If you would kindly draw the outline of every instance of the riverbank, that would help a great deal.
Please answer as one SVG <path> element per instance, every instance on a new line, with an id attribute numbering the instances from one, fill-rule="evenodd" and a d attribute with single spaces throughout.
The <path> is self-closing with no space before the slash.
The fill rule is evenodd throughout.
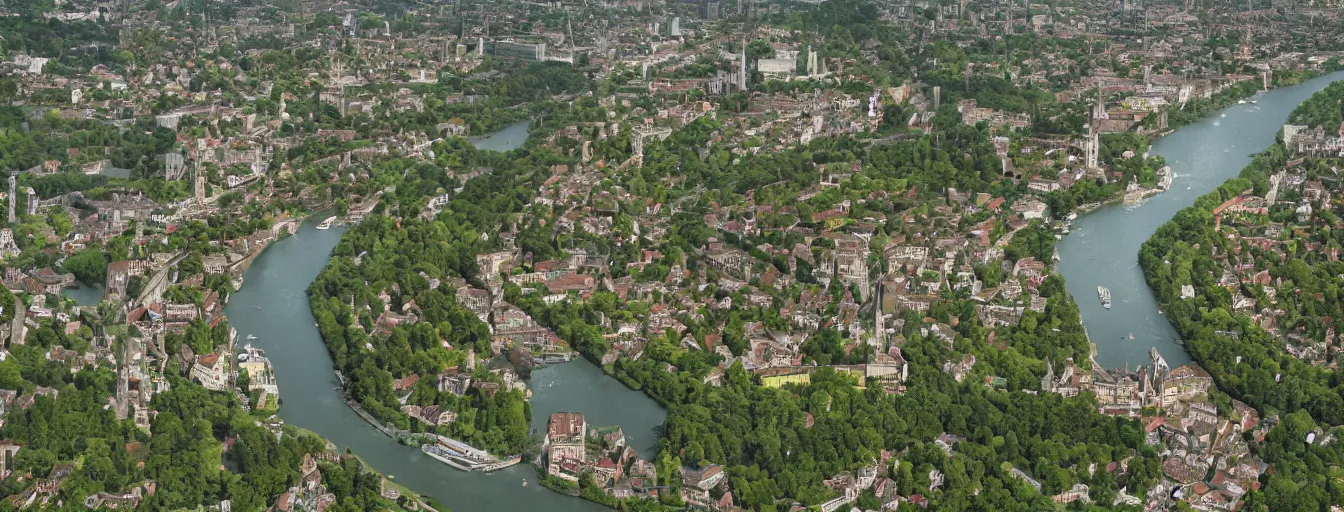
<path id="1" fill-rule="evenodd" d="M 1142 245 L 1139 262 L 1146 280 L 1172 318 L 1176 329 L 1190 341 L 1191 356 L 1209 370 L 1220 387 L 1268 414 L 1290 413 L 1295 405 L 1309 411 L 1314 418 L 1332 424 L 1344 423 L 1344 385 L 1332 392 L 1330 383 L 1336 376 L 1325 365 L 1328 354 L 1315 355 L 1314 343 L 1332 343 L 1335 313 L 1327 294 L 1338 274 L 1335 257 L 1307 228 L 1329 231 L 1342 227 L 1328 207 L 1339 191 L 1326 189 L 1320 180 L 1332 177 L 1275 141 L 1235 176 L 1181 210 Z M 1293 113 L 1333 110 L 1344 95 L 1344 87 L 1328 87 L 1299 106 Z M 1171 268 L 1195 267 L 1214 268 L 1229 254 L 1236 254 L 1238 263 L 1249 260 L 1249 265 L 1224 270 L 1222 276 L 1178 275 Z M 1255 244 L 1268 225 L 1267 215 L 1280 221 L 1277 229 L 1284 232 L 1270 244 Z M 1306 398 L 1287 401 L 1274 389 L 1287 389 Z M 1294 294 L 1277 298 L 1278 287 L 1291 287 Z M 1263 205 L 1249 213 L 1242 203 Z M 1237 283 L 1229 294 L 1222 291 L 1229 281 Z M 1233 352 L 1218 348 L 1233 344 L 1242 348 Z M 1298 247 L 1317 245 L 1317 250 L 1298 251 Z M 1303 195 L 1299 200 L 1282 199 L 1296 193 Z M 1272 216 L 1276 213 L 1294 212 L 1293 216 Z M 1246 296 L 1246 290 L 1267 294 Z M 1313 204 L 1326 213 L 1314 214 Z M 1305 325 L 1319 326 L 1309 331 Z"/>
<path id="2" fill-rule="evenodd" d="M 456 512 L 492 512 L 502 510 L 540 510 L 563 512 L 597 512 L 606 509 L 598 504 L 553 492 L 539 485 L 536 472 L 522 463 L 490 474 L 460 471 L 429 457 L 415 447 L 403 445 L 377 431 L 343 403 L 328 349 L 317 331 L 308 301 L 307 289 L 330 258 L 331 252 L 348 228 L 315 229 L 318 219 L 308 218 L 294 235 L 272 243 L 248 270 L 247 285 L 235 294 L 225 310 L 230 322 L 242 335 L 255 334 L 254 345 L 265 350 L 273 365 L 283 404 L 278 414 L 287 424 L 309 429 L 338 446 L 352 448 L 374 470 L 395 475 L 397 483 L 451 507 Z M 591 375 L 577 361 L 533 371 L 530 387 L 534 388 L 532 428 L 543 429 L 548 407 L 571 407 L 575 410 L 590 410 L 604 424 L 621 424 L 639 446 L 646 440 L 650 449 L 656 442 L 655 426 L 644 421 L 661 423 L 661 415 L 640 419 L 647 407 L 658 407 L 649 400 L 631 403 L 627 396 L 610 394 L 609 386 L 625 387 L 613 380 L 590 382 Z M 555 399 L 561 395 L 589 403 L 566 402 Z M 523 481 L 533 482 L 524 488 Z"/>
<path id="3" fill-rule="evenodd" d="M 1313 162 L 1273 141 L 1233 177 L 1178 212 L 1143 243 L 1139 259 L 1144 278 L 1186 342 L 1188 353 L 1209 374 L 1219 391 L 1254 408 L 1262 418 L 1271 418 L 1272 432 L 1255 436 L 1259 442 L 1254 452 L 1275 470 L 1262 477 L 1264 499 L 1271 508 L 1323 509 L 1340 501 L 1324 492 L 1300 492 L 1330 488 L 1338 480 L 1344 454 L 1335 438 L 1344 434 L 1344 384 L 1330 354 L 1341 306 L 1336 288 L 1339 273 L 1338 244 L 1329 233 L 1344 227 L 1329 205 L 1343 201 L 1333 167 L 1339 160 Z M 1313 126 L 1338 124 L 1338 104 L 1344 97 L 1344 83 L 1314 95 L 1293 111 L 1294 124 Z M 1181 272 L 1185 268 L 1217 268 L 1222 263 L 1223 273 Z M 1282 235 L 1264 238 L 1269 229 L 1282 231 Z"/>
<path id="4" fill-rule="evenodd" d="M 1237 83 L 1207 98 L 1194 99 L 1181 106 L 1169 105 L 1160 112 L 1149 116 L 1144 119 L 1157 119 L 1164 114 L 1169 118 L 1175 113 L 1188 113 L 1183 107 L 1188 106 L 1200 115 L 1193 117 L 1178 116 L 1176 121 L 1168 120 L 1167 129 L 1159 131 L 1153 130 L 1144 132 L 1141 128 L 1147 123 L 1139 122 L 1140 132 L 1152 145 L 1182 128 L 1196 122 L 1207 120 L 1229 107 L 1246 104 L 1246 100 L 1269 91 L 1301 85 L 1302 81 L 1314 79 L 1324 75 L 1320 72 L 1309 70 L 1302 74 L 1302 80 L 1289 83 L 1272 83 L 1269 89 L 1263 88 L 1263 83 L 1252 80 Z M 1066 212 L 1053 212 L 1057 219 L 1072 212 L 1080 216 L 1114 204 L 1122 204 L 1131 205 L 1169 191 L 1158 187 L 1117 191 L 1113 196 L 1102 201 L 1079 205 Z M 1168 172 L 1176 172 L 1168 167 Z"/>
<path id="5" fill-rule="evenodd" d="M 1228 389 L 1237 398 L 1244 398 L 1262 411 L 1266 405 L 1251 389 L 1268 390 L 1282 385 L 1303 393 L 1303 388 L 1319 387 L 1301 380 L 1319 374 L 1283 351 L 1283 340 L 1263 326 L 1259 312 L 1252 308 L 1249 312 L 1216 298 L 1225 294 L 1212 291 L 1222 287 L 1221 278 L 1188 275 L 1183 279 L 1173 275 L 1170 267 L 1188 265 L 1215 266 L 1212 249 L 1228 251 L 1229 247 L 1218 244 L 1230 236 L 1214 227 L 1220 222 L 1222 206 L 1239 198 L 1258 197 L 1252 190 L 1267 190 L 1266 173 L 1284 171 L 1287 151 L 1272 145 L 1270 150 L 1260 154 L 1236 177 L 1228 180 L 1213 191 L 1198 198 L 1194 204 L 1182 209 L 1169 221 L 1163 224 L 1142 246 L 1139 262 L 1147 284 L 1155 293 L 1162 308 L 1172 313 L 1172 324 L 1183 337 L 1192 343 L 1187 346 L 1193 359 L 1202 366 L 1207 367 L 1220 389 Z M 1244 350 L 1218 351 L 1215 346 L 1237 344 Z M 1257 369 L 1271 367 L 1291 370 L 1273 375 Z M 1251 287 L 1259 286 L 1242 277 L 1233 277 Z M 1239 288 L 1227 298 L 1243 297 Z M 1259 383 L 1248 389 L 1246 381 Z M 1276 407 L 1266 412 L 1281 413 Z M 1228 229 L 1236 233 L 1229 220 Z M 1210 247 L 1195 249 L 1192 245 Z M 1268 250 L 1277 252 L 1277 245 Z M 1253 345 L 1257 350 L 1245 350 Z"/>
<path id="6" fill-rule="evenodd" d="M 1160 132 L 1154 131 L 1144 132 L 1141 128 L 1147 123 L 1139 122 L 1140 133 L 1154 146 L 1167 137 L 1177 132 L 1181 128 L 1197 122 L 1210 121 L 1227 108 L 1242 105 L 1254 108 L 1257 104 L 1244 101 L 1257 95 L 1287 87 L 1296 87 L 1307 81 L 1314 80 L 1329 73 L 1308 70 L 1299 75 L 1294 75 L 1299 80 L 1289 81 L 1279 81 L 1277 77 L 1268 90 L 1264 89 L 1262 82 L 1251 80 L 1240 82 L 1207 98 L 1194 99 L 1186 104 L 1202 114 L 1201 116 L 1168 123 L 1169 128 Z M 1167 186 L 1130 188 L 1118 190 L 1102 201 L 1082 204 L 1067 210 L 1051 213 L 1056 219 L 1062 219 L 1071 214 L 1081 217 L 1110 206 L 1134 207 L 1154 197 L 1170 192 L 1177 175 L 1176 170 L 1167 165 L 1163 170 L 1171 174 L 1165 179 L 1159 174 L 1159 182 Z M 1161 111 L 1169 116 L 1176 112 L 1186 112 L 1179 106 L 1172 105 Z M 1153 146 L 1143 157 L 1148 158 L 1153 153 Z M 1144 119 L 1157 119 L 1159 115 L 1153 114 Z"/>
<path id="7" fill-rule="evenodd" d="M 305 222 L 317 215 L 313 214 L 308 218 L 301 219 L 285 218 L 278 221 L 271 229 L 278 231 L 276 239 L 261 249 L 251 254 L 237 264 L 240 274 L 245 275 L 251 268 L 254 262 L 273 245 L 286 240 L 296 234 Z M 361 464 L 370 472 L 376 474 L 390 485 L 394 485 L 400 490 L 399 494 L 416 497 L 416 504 L 434 512 L 448 512 L 447 508 L 441 505 L 435 506 L 425 503 L 418 494 L 405 487 L 391 483 L 390 476 L 379 472 L 360 459 Z M 322 440 L 330 446 L 334 446 L 327 438 L 310 429 L 285 423 L 282 419 L 280 428 L 301 434 L 314 436 Z M 226 311 L 225 316 L 226 320 L 230 318 L 228 311 L 234 297 L 245 289 L 246 279 L 240 278 L 235 282 L 234 292 L 223 299 Z M 353 453 L 347 450 L 347 456 L 359 457 Z"/>
<path id="8" fill-rule="evenodd" d="M 1144 132 L 1140 128 L 1140 133 L 1146 137 L 1150 144 L 1154 144 L 1164 138 L 1193 123 L 1206 120 L 1232 106 L 1247 104 L 1246 100 L 1263 93 L 1283 88 L 1301 85 L 1305 81 L 1321 77 L 1328 73 L 1307 70 L 1294 81 L 1272 83 L 1268 89 L 1263 88 L 1263 83 L 1250 80 L 1234 84 L 1226 89 L 1207 98 L 1194 99 L 1182 106 L 1168 106 L 1159 114 L 1152 115 L 1144 119 L 1157 119 L 1161 113 L 1169 117 L 1173 114 L 1186 112 L 1183 107 L 1188 106 L 1200 115 L 1191 118 L 1179 117 L 1177 121 L 1169 121 L 1166 130 Z M 1114 204 L 1133 205 L 1155 196 L 1169 191 L 1171 182 L 1167 181 L 1168 186 L 1165 190 L 1161 186 L 1148 188 L 1142 187 L 1136 190 L 1128 189 L 1116 192 L 1113 196 L 1103 201 L 1080 205 L 1056 217 L 1073 213 L 1080 216 Z M 1170 173 L 1176 172 L 1169 167 L 1163 168 Z"/>
<path id="9" fill-rule="evenodd" d="M 384 487 L 396 489 L 399 495 L 412 498 L 418 507 L 431 512 L 450 512 L 449 508 L 430 497 L 422 495 L 407 487 L 396 482 L 393 474 L 384 475 L 372 469 L 368 462 L 352 451 L 341 453 L 331 442 L 312 430 L 291 425 L 285 425 L 284 428 L 298 433 L 302 435 L 310 435 L 322 440 L 328 447 L 327 453 L 343 458 L 352 458 L 356 460 L 366 469 L 382 478 Z"/>
<path id="10" fill-rule="evenodd" d="M 407 431 L 388 426 L 374 417 L 349 396 L 348 392 L 342 386 L 342 391 L 345 404 L 376 430 L 406 446 L 419 447 L 423 453 L 445 464 L 463 471 L 478 471 L 489 473 L 512 466 L 521 461 L 521 455 L 503 458 L 499 458 L 464 442 L 432 433 Z M 344 380 L 337 371 L 337 378 L 344 386 Z"/>
<path id="11" fill-rule="evenodd" d="M 1214 190 L 1250 162 L 1249 148 L 1262 149 L 1273 142 L 1289 112 L 1314 92 L 1343 77 L 1343 72 L 1312 79 L 1299 86 L 1276 89 L 1259 94 L 1257 104 L 1232 102 L 1228 108 L 1155 141 L 1151 153 L 1163 157 L 1176 174 L 1171 189 L 1132 206 L 1112 203 L 1080 212 L 1069 234 L 1056 246 L 1061 258 L 1057 268 L 1071 294 L 1077 297 L 1093 296 L 1098 285 L 1108 287 L 1113 295 L 1113 308 L 1105 311 L 1096 301 L 1078 301 L 1081 316 L 1096 347 L 1098 363 L 1111 368 L 1148 364 L 1150 348 L 1156 348 L 1172 368 L 1192 361 L 1180 343 L 1182 337 L 1165 317 L 1165 312 L 1147 285 L 1137 257 L 1141 246 L 1164 223 L 1199 197 Z"/>
<path id="12" fill-rule="evenodd" d="M 1294 87 L 1329 74 L 1339 71 L 1339 69 L 1324 68 L 1320 70 L 1307 69 L 1299 74 L 1292 74 L 1288 80 L 1278 73 L 1274 74 L 1267 89 L 1262 80 L 1253 79 L 1236 84 L 1208 98 L 1195 99 L 1187 103 L 1191 110 L 1168 108 L 1168 129 L 1163 135 L 1169 134 L 1187 125 L 1201 121 L 1231 106 L 1236 105 L 1261 93 L 1288 87 Z M 1174 112 L 1180 114 L 1174 119 L 1170 118 Z"/>
<path id="13" fill-rule="evenodd" d="M 508 468 L 496 477 L 458 472 L 412 448 L 401 446 L 371 428 L 349 408 L 341 407 L 334 383 L 334 372 L 327 348 L 313 326 L 312 311 L 307 311 L 308 297 L 304 292 L 327 260 L 344 229 L 322 231 L 306 226 L 299 235 L 273 245 L 256 263 L 250 272 L 261 274 L 266 288 L 249 288 L 240 294 L 262 303 L 282 303 L 274 307 L 258 308 L 257 325 L 266 329 L 265 322 L 276 321 L 274 334 L 261 333 L 264 343 L 280 345 L 268 349 L 276 362 L 279 379 L 298 381 L 281 386 L 287 403 L 280 413 L 291 421 L 303 423 L 348 446 L 360 446 L 361 453 L 373 452 L 373 463 L 386 468 L 395 467 L 410 487 L 429 489 L 436 496 L 451 496 L 458 510 L 518 510 L 532 508 L 543 510 L 597 510 L 598 505 L 578 500 L 566 500 L 547 491 L 535 495 L 541 485 L 521 486 L 524 477 L 535 482 L 536 474 L 520 467 Z M 585 401 L 564 408 L 591 414 L 626 414 L 631 408 L 627 399 L 643 404 L 647 397 L 610 379 L 590 364 L 576 362 L 554 367 L 558 369 L 577 368 L 594 371 L 599 378 L 588 382 L 611 383 L 642 398 L 638 399 L 599 394 L 585 397 L 578 387 L 555 384 L 556 392 Z M 537 409 L 550 401 L 537 395 L 533 400 L 532 424 L 544 424 L 547 414 Z M 649 433 L 637 432 L 636 440 L 646 439 L 650 448 L 656 443 L 657 435 L 651 428 Z M 592 424 L 630 424 L 594 418 Z M 533 375 L 533 390 L 543 389 L 537 376 Z M 246 323 L 240 318 L 230 317 L 240 327 Z"/>

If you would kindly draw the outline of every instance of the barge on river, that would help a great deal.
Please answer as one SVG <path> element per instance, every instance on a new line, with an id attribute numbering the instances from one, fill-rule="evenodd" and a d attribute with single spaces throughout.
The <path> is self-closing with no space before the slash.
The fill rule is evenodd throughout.
<path id="1" fill-rule="evenodd" d="M 1101 303 L 1104 308 L 1109 310 L 1112 305 L 1111 295 L 1110 291 L 1106 288 L 1098 285 L 1097 291 L 1098 289 L 1099 298 Z"/>
<path id="2" fill-rule="evenodd" d="M 445 464 L 464 471 L 474 471 L 491 472 L 518 464 L 521 460 L 521 455 L 499 459 L 484 451 L 460 441 L 442 436 L 436 436 L 437 442 L 421 444 L 421 451 L 427 455 Z"/>

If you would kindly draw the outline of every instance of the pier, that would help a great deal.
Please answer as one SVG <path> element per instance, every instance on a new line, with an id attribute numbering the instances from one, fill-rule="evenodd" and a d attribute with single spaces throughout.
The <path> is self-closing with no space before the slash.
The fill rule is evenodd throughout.
<path id="1" fill-rule="evenodd" d="M 500 470 L 518 464 L 521 460 L 521 455 L 506 458 L 501 460 L 485 451 L 458 440 L 442 436 L 435 436 L 436 442 L 428 443 L 421 445 L 421 451 L 431 457 L 452 467 L 465 471 L 479 471 L 487 473 Z"/>

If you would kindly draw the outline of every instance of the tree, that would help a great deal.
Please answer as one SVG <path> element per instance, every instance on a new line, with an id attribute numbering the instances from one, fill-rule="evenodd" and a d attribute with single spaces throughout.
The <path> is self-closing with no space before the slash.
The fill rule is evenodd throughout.
<path id="1" fill-rule="evenodd" d="M 91 285 L 102 285 L 105 280 L 109 258 L 101 249 L 90 247 L 82 250 L 68 257 L 62 262 L 62 266 L 66 271 L 74 274 L 81 282 Z"/>

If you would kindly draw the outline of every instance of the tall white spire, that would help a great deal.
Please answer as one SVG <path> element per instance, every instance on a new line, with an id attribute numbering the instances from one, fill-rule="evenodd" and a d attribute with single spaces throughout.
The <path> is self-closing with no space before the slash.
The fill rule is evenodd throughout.
<path id="1" fill-rule="evenodd" d="M 8 179 L 9 186 L 8 205 L 8 222 L 11 226 L 16 223 L 16 203 L 18 198 L 17 193 L 16 178 L 12 172 Z"/>
<path id="2" fill-rule="evenodd" d="M 740 68 L 739 71 L 739 88 L 742 92 L 747 90 L 747 66 L 746 61 L 747 57 L 746 50 L 746 38 L 744 37 L 741 44 Z"/>

